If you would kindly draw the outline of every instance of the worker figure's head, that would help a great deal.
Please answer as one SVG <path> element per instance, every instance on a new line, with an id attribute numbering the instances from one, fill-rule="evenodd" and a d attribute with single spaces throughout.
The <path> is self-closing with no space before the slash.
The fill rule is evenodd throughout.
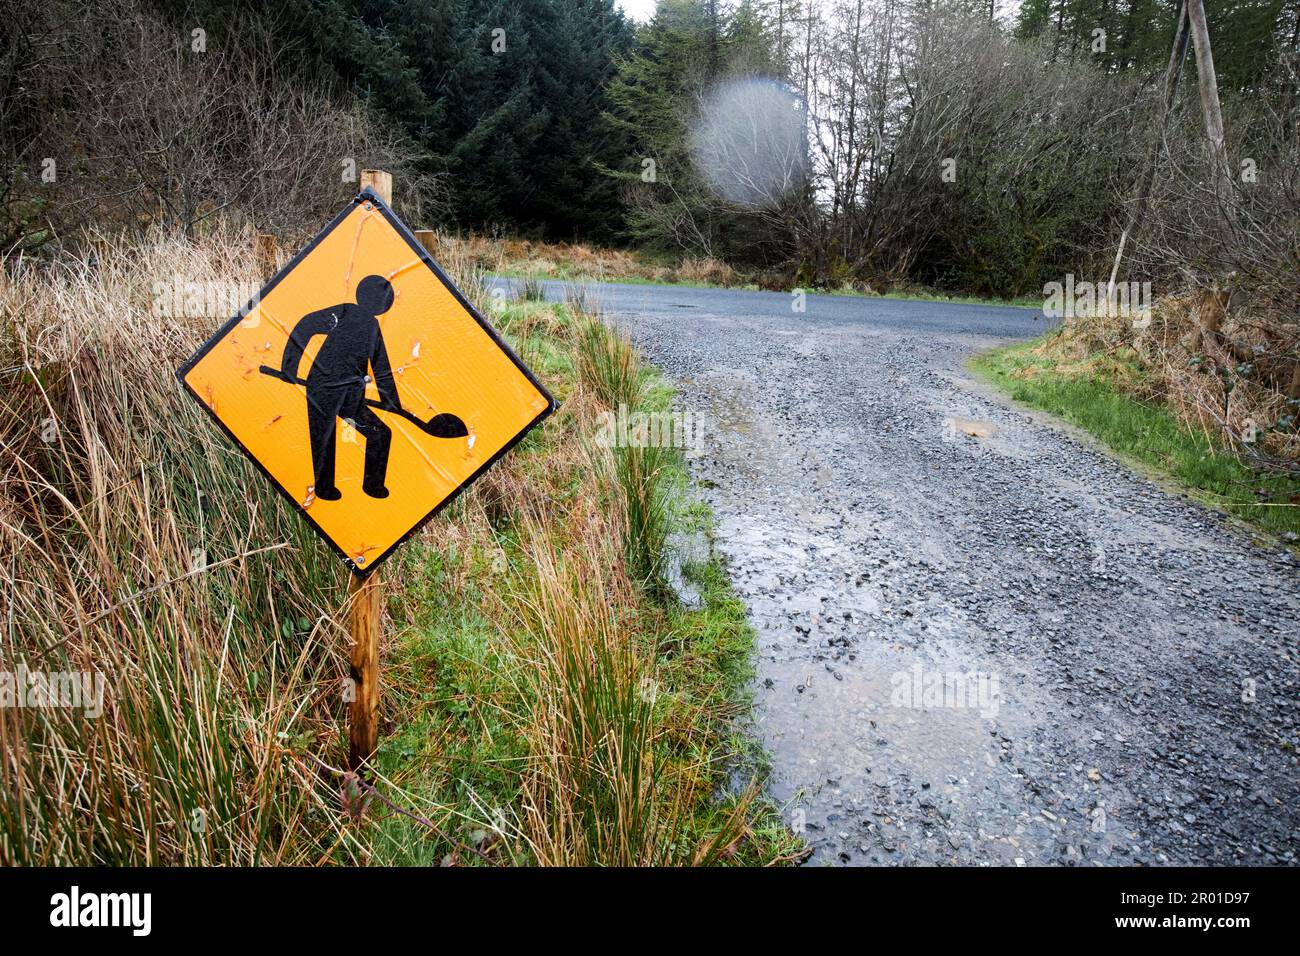
<path id="1" fill-rule="evenodd" d="M 386 312 L 392 307 L 395 295 L 391 283 L 383 277 L 378 275 L 369 275 L 362 279 L 358 285 L 356 295 L 357 305 L 371 315 L 377 316 Z"/>

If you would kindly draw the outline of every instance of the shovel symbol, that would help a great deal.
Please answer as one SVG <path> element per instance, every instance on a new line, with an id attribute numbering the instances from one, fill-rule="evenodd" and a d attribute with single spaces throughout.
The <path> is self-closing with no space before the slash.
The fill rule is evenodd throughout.
<path id="1" fill-rule="evenodd" d="M 468 436 L 468 430 L 463 422 L 458 416 L 448 413 L 437 414 L 426 421 L 419 418 L 411 412 L 401 407 L 392 407 L 366 397 L 365 404 L 380 411 L 389 412 L 400 416 L 414 424 L 432 437 L 450 439 Z M 299 385 L 306 386 L 306 379 L 288 377 L 279 369 L 262 364 L 259 369 L 261 373 L 280 380 Z"/>

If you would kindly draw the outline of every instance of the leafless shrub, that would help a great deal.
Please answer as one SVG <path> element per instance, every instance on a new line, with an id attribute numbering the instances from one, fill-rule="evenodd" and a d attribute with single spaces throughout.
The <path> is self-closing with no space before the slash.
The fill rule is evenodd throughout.
<path id="1" fill-rule="evenodd" d="M 159 224 L 191 235 L 219 217 L 269 232 L 294 233 L 331 215 L 355 188 L 362 167 L 393 170 L 400 184 L 399 201 L 408 216 L 418 221 L 437 192 L 435 182 L 417 173 L 405 158 L 414 152 L 351 97 L 302 80 L 292 50 L 278 49 L 252 19 L 235 46 L 209 36 L 197 51 L 191 35 L 150 14 L 137 0 L 107 0 L 86 9 L 58 2 L 21 13 L 5 31 L 0 86 L 20 93 L 7 105 L 0 149 L 6 161 L 0 192 L 0 225 L 8 247 L 20 239 L 35 245 L 55 237 L 74 240 L 87 223 L 106 231 L 140 231 Z"/>
<path id="2" fill-rule="evenodd" d="M 1234 306 L 1249 306 L 1278 323 L 1300 323 L 1300 165 L 1295 161 L 1300 149 L 1300 58 L 1290 57 L 1272 75 L 1272 87 L 1225 102 L 1230 178 L 1218 189 L 1200 112 L 1193 103 L 1181 111 L 1165 140 L 1162 161 L 1157 171 L 1148 229 L 1138 248 L 1144 266 L 1196 287 L 1232 286 Z"/>
<path id="3" fill-rule="evenodd" d="M 1144 122 L 1149 95 L 1131 80 L 1105 75 L 1087 63 L 1054 57 L 1045 45 L 1015 42 L 984 21 L 936 15 L 907 25 L 897 76 L 904 106 L 879 124 L 886 149 L 867 181 L 870 202 L 859 207 L 848 229 L 859 237 L 845 246 L 857 250 L 862 272 L 891 274 L 920 267 L 928 281 L 951 282 L 978 293 L 1023 294 L 1068 271 L 1090 272 L 1093 252 L 1105 246 L 1117 211 L 1113 195 L 1134 173 L 1126 158 L 1133 130 Z"/>

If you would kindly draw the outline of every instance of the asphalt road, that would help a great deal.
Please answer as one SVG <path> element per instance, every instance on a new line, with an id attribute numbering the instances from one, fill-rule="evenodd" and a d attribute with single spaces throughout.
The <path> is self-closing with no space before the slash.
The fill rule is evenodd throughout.
<path id="1" fill-rule="evenodd" d="M 1043 331 L 1032 310 L 809 295 L 803 312 L 790 294 L 605 284 L 587 291 L 677 385 L 682 403 L 700 418 L 702 441 L 691 457 L 693 475 L 718 515 L 717 542 L 758 633 L 754 728 L 772 756 L 771 792 L 814 848 L 812 864 L 1295 864 L 1299 838 L 1297 728 L 1300 563 L 1276 543 L 1258 543 L 1224 519 L 1118 464 L 1076 432 L 1012 405 L 969 377 L 962 362 L 978 350 Z M 564 298 L 564 284 L 548 283 L 548 298 Z"/>

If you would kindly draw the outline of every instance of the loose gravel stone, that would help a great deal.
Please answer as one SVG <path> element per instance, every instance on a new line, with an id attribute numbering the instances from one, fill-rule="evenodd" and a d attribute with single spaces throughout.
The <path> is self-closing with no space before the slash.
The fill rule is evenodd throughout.
<path id="1" fill-rule="evenodd" d="M 1042 332 L 1042 320 L 1028 310 L 808 295 L 805 313 L 793 312 L 788 294 L 600 285 L 595 296 L 676 385 L 704 438 L 691 470 L 718 517 L 717 542 L 758 633 L 753 727 L 772 755 L 771 791 L 814 847 L 813 862 L 849 865 L 941 863 L 1018 865 L 1295 864 L 1300 838 L 1297 744 L 1299 564 L 1278 542 L 1257 544 L 1222 518 L 1136 474 L 1046 417 L 1015 408 L 970 378 L 962 362 L 978 350 Z"/>

